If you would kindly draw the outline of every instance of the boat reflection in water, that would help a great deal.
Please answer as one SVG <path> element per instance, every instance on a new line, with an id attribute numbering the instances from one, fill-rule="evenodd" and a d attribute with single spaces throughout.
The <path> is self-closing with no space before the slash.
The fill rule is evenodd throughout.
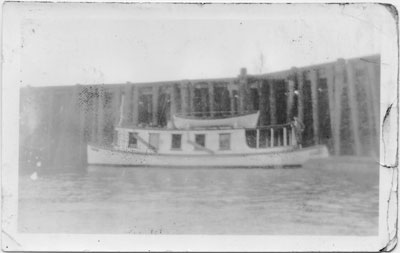
<path id="1" fill-rule="evenodd" d="M 167 128 L 146 128 L 123 126 L 116 127 L 112 147 L 88 144 L 88 164 L 107 165 L 134 166 L 179 167 L 199 166 L 216 168 L 217 167 L 263 167 L 286 166 L 300 166 L 305 162 L 311 159 L 328 157 L 327 146 L 319 145 L 303 148 L 296 143 L 295 130 L 290 124 L 257 127 L 259 112 L 255 113 L 223 118 L 204 119 L 174 116 L 173 121 Z"/>

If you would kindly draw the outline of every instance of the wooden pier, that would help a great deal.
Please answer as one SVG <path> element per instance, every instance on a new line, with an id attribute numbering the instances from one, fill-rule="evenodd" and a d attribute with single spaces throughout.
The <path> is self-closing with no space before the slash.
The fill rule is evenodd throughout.
<path id="1" fill-rule="evenodd" d="M 23 162 L 33 164 L 39 161 L 44 165 L 59 164 L 68 164 L 85 161 L 85 151 L 87 142 L 112 143 L 112 130 L 117 124 L 165 127 L 172 116 L 177 113 L 201 117 L 209 117 L 240 114 L 247 111 L 260 110 L 259 126 L 289 123 L 295 115 L 304 123 L 303 146 L 320 143 L 328 146 L 333 155 L 379 156 L 379 123 L 380 78 L 380 55 L 373 55 L 354 59 L 340 59 L 336 61 L 307 67 L 294 67 L 288 70 L 260 75 L 251 75 L 243 68 L 238 76 L 229 78 L 173 81 L 146 83 L 130 83 L 40 87 L 26 87 L 21 89 L 20 157 Z"/>

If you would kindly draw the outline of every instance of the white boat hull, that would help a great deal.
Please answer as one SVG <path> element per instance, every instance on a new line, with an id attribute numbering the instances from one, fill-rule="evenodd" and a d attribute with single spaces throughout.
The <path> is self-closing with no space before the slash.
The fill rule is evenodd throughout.
<path id="1" fill-rule="evenodd" d="M 300 166 L 310 159 L 324 158 L 329 156 L 326 146 L 321 145 L 298 149 L 293 149 L 282 152 L 272 152 L 267 150 L 263 153 L 233 154 L 208 154 L 194 155 L 172 154 L 139 153 L 116 150 L 109 148 L 99 147 L 88 145 L 87 153 L 88 157 L 88 164 L 97 165 L 124 166 L 176 167 L 225 167 L 229 168 L 240 167 L 264 167 L 287 166 Z"/>

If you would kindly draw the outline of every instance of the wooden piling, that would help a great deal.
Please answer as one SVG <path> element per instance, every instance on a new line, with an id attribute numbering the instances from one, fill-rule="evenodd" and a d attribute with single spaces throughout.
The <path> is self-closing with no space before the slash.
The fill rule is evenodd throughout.
<path id="1" fill-rule="evenodd" d="M 313 136 L 314 142 L 315 144 L 319 144 L 319 122 L 318 101 L 318 74 L 317 70 L 313 69 L 312 69 L 310 73 L 311 88 L 312 104 L 312 108 L 313 128 Z"/>
<path id="2" fill-rule="evenodd" d="M 91 126 L 90 141 L 94 143 L 98 142 L 97 141 L 97 129 L 98 107 L 98 102 L 99 98 L 98 91 L 98 87 L 93 87 L 92 91 L 92 100 L 91 113 L 92 115 L 91 120 L 92 118 Z"/>
<path id="3" fill-rule="evenodd" d="M 169 87 L 170 97 L 170 114 L 171 118 L 176 114 L 177 110 L 177 97 L 175 84 L 173 84 Z"/>
<path id="4" fill-rule="evenodd" d="M 47 96 L 48 97 L 47 106 L 47 133 L 46 137 L 47 141 L 46 159 L 48 165 L 52 165 L 53 159 L 53 150 L 54 152 L 53 145 L 53 138 L 52 140 L 53 135 L 53 131 L 54 127 L 53 123 L 54 119 L 54 92 L 52 91 L 51 90 Z"/>
<path id="5" fill-rule="evenodd" d="M 374 148 L 378 146 L 377 139 L 376 122 L 379 122 L 375 115 L 374 106 L 374 102 L 371 89 L 372 85 L 371 86 L 371 81 L 369 78 L 368 71 L 368 67 L 369 63 L 365 62 L 360 62 L 360 64 L 364 72 L 364 73 L 361 79 L 362 83 L 361 87 L 364 91 L 366 95 L 366 99 L 365 101 L 367 108 L 366 110 L 367 116 L 368 127 L 369 143 L 371 147 L 369 155 L 377 155 L 377 150 L 378 149 Z"/>
<path id="6" fill-rule="evenodd" d="M 75 101 L 75 110 L 77 110 L 79 114 L 78 130 L 79 152 L 78 157 L 79 155 L 79 160 L 80 164 L 82 164 L 86 163 L 86 148 L 85 127 L 85 115 L 87 110 L 87 106 L 85 94 L 83 91 L 83 87 L 79 86 L 81 85 L 77 85 L 73 88 L 75 89 L 74 95 Z"/>
<path id="7" fill-rule="evenodd" d="M 207 115 L 207 109 L 208 97 L 207 99 L 208 95 L 208 89 L 206 88 L 202 88 L 200 89 L 201 97 L 201 111 L 203 116 Z"/>
<path id="8" fill-rule="evenodd" d="M 153 126 L 158 126 L 159 120 L 158 122 L 159 114 L 158 110 L 159 100 L 159 87 L 155 85 L 155 86 L 152 87 L 152 122 Z"/>
<path id="9" fill-rule="evenodd" d="M 368 83 L 369 92 L 371 95 L 371 101 L 373 109 L 373 115 L 375 124 L 376 132 L 379 133 L 380 123 L 379 125 L 380 119 L 380 77 L 375 75 L 375 69 L 377 65 L 379 69 L 380 64 L 374 63 L 365 62 L 366 66 L 367 74 L 366 78 L 369 82 Z"/>
<path id="10" fill-rule="evenodd" d="M 229 89 L 230 106 L 230 108 L 231 115 L 233 115 L 235 114 L 235 98 L 233 92 L 233 90 L 231 89 Z"/>
<path id="11" fill-rule="evenodd" d="M 212 118 L 215 114 L 215 106 L 214 101 L 215 103 L 214 92 L 214 88 L 213 83 L 209 82 L 208 83 L 208 99 L 210 115 Z"/>
<path id="12" fill-rule="evenodd" d="M 122 96 L 122 92 L 120 88 L 118 87 L 114 89 L 114 90 L 112 93 L 113 100 L 112 101 L 112 115 L 114 115 L 113 125 L 114 127 L 118 125 L 121 119 L 120 120 L 121 114 L 121 108 Z"/>
<path id="13" fill-rule="evenodd" d="M 195 91 L 196 89 L 194 84 L 192 83 L 187 83 L 188 95 L 188 105 L 189 103 L 188 111 L 190 115 L 194 113 L 196 111 L 195 98 Z"/>
<path id="14" fill-rule="evenodd" d="M 269 96 L 270 108 L 270 124 L 273 125 L 277 124 L 276 109 L 276 97 L 275 93 L 274 80 L 269 80 L 268 83 L 269 87 L 269 91 L 270 97 Z"/>
<path id="15" fill-rule="evenodd" d="M 292 75 L 287 81 L 287 90 L 288 94 L 287 99 L 287 109 L 286 116 L 287 114 L 286 122 L 291 122 L 293 117 L 292 111 L 293 113 L 294 99 L 294 95 L 295 83 L 294 78 Z"/>
<path id="16" fill-rule="evenodd" d="M 231 110 L 230 103 L 230 95 L 229 91 L 227 87 L 227 85 L 224 85 L 222 89 L 222 97 L 221 102 L 219 108 L 216 109 L 222 111 L 223 111 L 222 115 L 226 115 L 231 113 L 226 113 Z M 215 97 L 215 92 L 214 95 Z"/>
<path id="17" fill-rule="evenodd" d="M 227 88 L 229 93 L 230 105 L 230 109 L 231 115 L 234 115 L 235 113 L 235 98 L 233 90 L 234 89 L 233 87 L 235 86 L 234 82 L 231 81 L 228 85 Z"/>
<path id="18" fill-rule="evenodd" d="M 296 77 L 298 84 L 298 94 L 297 105 L 298 109 L 297 116 L 300 122 L 304 122 L 304 94 L 303 90 L 304 86 L 304 73 L 303 71 L 299 71 L 296 73 Z"/>
<path id="19" fill-rule="evenodd" d="M 181 90 L 180 95 L 181 93 L 181 108 L 182 108 L 181 112 L 183 115 L 187 115 L 189 112 L 189 99 L 188 88 L 186 83 L 182 82 L 180 86 Z"/>
<path id="20" fill-rule="evenodd" d="M 243 114 L 245 111 L 245 105 L 244 98 L 245 94 L 243 93 L 245 93 L 244 88 L 242 84 L 239 84 L 238 91 L 238 112 L 239 114 Z"/>
<path id="21" fill-rule="evenodd" d="M 349 96 L 348 95 L 350 110 L 351 117 L 350 117 L 352 133 L 354 141 L 354 150 L 356 155 L 361 155 L 362 153 L 361 141 L 360 137 L 359 128 L 359 115 L 357 93 L 355 79 L 354 67 L 352 62 L 348 62 L 346 66 L 347 76 L 347 81 Z"/>
<path id="22" fill-rule="evenodd" d="M 263 85 L 263 81 L 261 80 L 260 79 L 258 85 L 259 103 L 259 110 L 260 114 L 259 119 L 259 124 L 260 126 L 264 126 L 266 123 L 267 118 L 266 103 L 267 97 L 266 99 L 265 85 Z"/>
<path id="23" fill-rule="evenodd" d="M 381 119 L 381 115 L 380 110 L 381 106 L 380 102 L 381 86 L 381 76 L 380 78 L 381 72 L 380 57 L 376 57 L 378 58 L 367 64 L 368 66 L 368 78 L 370 81 L 370 87 L 372 96 L 372 100 L 374 111 L 374 119 L 376 136 L 374 137 L 376 143 L 375 147 L 376 153 L 379 157 L 379 143 L 381 124 L 380 125 Z"/>
<path id="24" fill-rule="evenodd" d="M 250 89 L 250 85 L 246 82 L 245 89 L 245 109 L 247 112 L 252 111 L 254 111 L 254 102 L 253 102 L 255 98 L 254 99 L 254 94 L 251 88 Z"/>
<path id="25" fill-rule="evenodd" d="M 135 86 L 132 86 L 131 88 L 132 92 L 133 92 L 131 101 L 128 101 L 133 105 L 131 106 L 132 110 L 132 119 L 131 123 L 135 126 L 138 125 L 139 121 L 139 104 L 140 92 L 140 88 Z"/>
<path id="26" fill-rule="evenodd" d="M 97 121 L 97 142 L 102 143 L 104 142 L 104 117 L 105 97 L 105 92 L 104 87 L 99 87 L 98 92 L 98 98 L 97 103 L 98 101 L 97 112 L 97 116 L 98 114 Z"/>
<path id="27" fill-rule="evenodd" d="M 247 109 L 246 106 L 247 98 L 246 100 L 247 92 L 246 93 L 247 86 L 247 81 L 246 74 L 247 76 L 246 69 L 244 68 L 242 68 L 240 73 L 239 80 L 238 92 L 239 98 L 239 106 L 238 111 L 239 109 L 239 114 L 243 114 L 246 110 Z"/>
<path id="28" fill-rule="evenodd" d="M 127 84 L 126 86 L 125 84 L 124 90 L 123 111 L 123 119 L 120 121 L 124 124 L 129 123 L 131 123 L 132 119 L 132 110 L 131 103 L 133 98 L 132 96 L 132 92 L 133 86 L 129 84 Z"/>
<path id="29" fill-rule="evenodd" d="M 345 79 L 344 78 L 344 71 L 345 63 L 344 59 L 340 59 L 335 63 L 335 67 L 334 90 L 334 106 L 335 110 L 334 113 L 335 113 L 333 118 L 334 120 L 334 129 L 333 127 L 334 133 L 333 137 L 334 141 L 334 150 L 336 155 L 340 155 L 341 153 L 341 112 L 342 108 L 341 99 L 343 91 L 344 83 Z"/>
<path id="30" fill-rule="evenodd" d="M 329 65 L 325 68 L 327 87 L 328 91 L 328 95 L 329 115 L 331 132 L 331 136 L 333 137 L 335 132 L 335 108 L 334 81 L 334 65 Z M 338 150 L 334 150 L 336 156 L 337 154 L 338 156 Z M 335 138 L 333 138 L 333 142 L 336 142 Z"/>

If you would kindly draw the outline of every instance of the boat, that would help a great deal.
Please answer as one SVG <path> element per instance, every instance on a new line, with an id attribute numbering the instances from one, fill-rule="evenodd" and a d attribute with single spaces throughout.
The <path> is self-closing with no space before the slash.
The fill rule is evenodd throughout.
<path id="1" fill-rule="evenodd" d="M 187 129 L 199 127 L 204 127 L 223 126 L 239 128 L 253 128 L 257 126 L 259 115 L 259 111 L 254 113 L 250 113 L 239 115 L 222 117 L 209 119 L 210 118 L 200 118 L 176 115 L 173 116 L 173 121 L 176 128 L 183 129 Z"/>
<path id="2" fill-rule="evenodd" d="M 311 159 L 329 157 L 327 147 L 323 145 L 316 145 L 304 148 L 296 142 L 295 129 L 291 124 L 275 125 L 263 127 L 257 127 L 253 120 L 251 125 L 242 124 L 246 116 L 240 115 L 236 117 L 231 117 L 224 119 L 184 119 L 180 117 L 173 117 L 174 120 L 179 119 L 169 128 L 119 126 L 115 128 L 113 143 L 109 146 L 104 145 L 88 144 L 87 149 L 88 164 L 93 165 L 153 167 L 180 167 L 184 168 L 195 167 L 220 168 L 265 168 L 281 166 L 300 166 Z M 259 112 L 250 115 L 252 120 L 255 115 L 258 121 Z"/>

